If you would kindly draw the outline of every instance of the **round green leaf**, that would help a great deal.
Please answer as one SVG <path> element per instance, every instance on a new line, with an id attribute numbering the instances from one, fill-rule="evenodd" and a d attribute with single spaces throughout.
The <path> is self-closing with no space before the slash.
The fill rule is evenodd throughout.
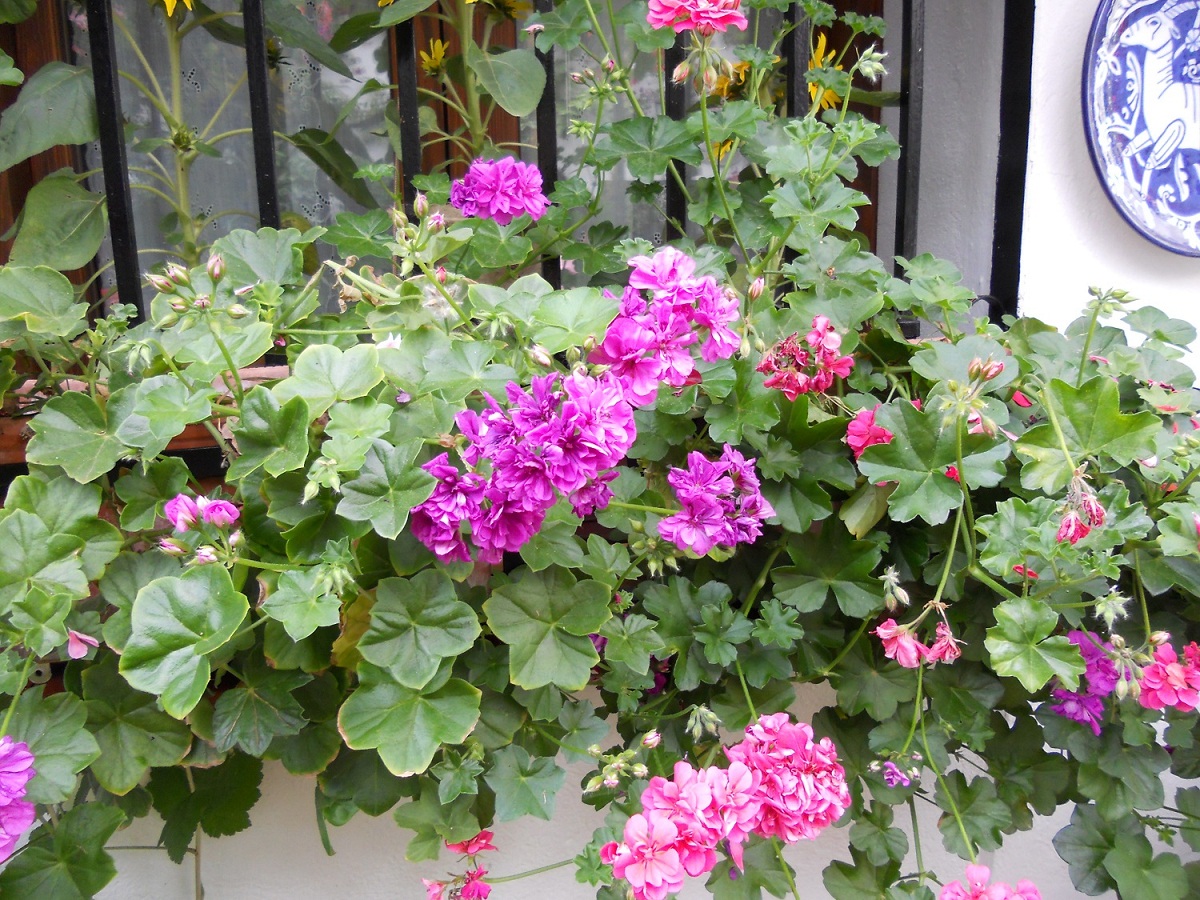
<path id="1" fill-rule="evenodd" d="M 341 602 L 339 596 L 331 591 L 331 582 L 323 566 L 286 572 L 279 577 L 276 588 L 270 592 L 260 608 L 263 613 L 281 623 L 293 641 L 301 641 L 313 633 L 317 628 L 338 623 L 341 611 Z"/>
<path id="2" fill-rule="evenodd" d="M 393 447 L 386 440 L 375 440 L 367 455 L 360 474 L 342 485 L 342 498 L 337 507 L 338 514 L 353 521 L 369 521 L 378 534 L 394 540 L 407 523 L 410 510 L 430 496 L 436 483 L 432 476 L 413 463 L 421 445 L 416 442 Z"/>
<path id="3" fill-rule="evenodd" d="M 0 268 L 0 340 L 10 340 L 27 334 L 60 337 L 72 337 L 83 329 L 87 308 L 86 304 L 76 302 L 72 285 L 62 274 L 46 266 L 28 267 L 6 266 Z"/>
<path id="4" fill-rule="evenodd" d="M 335 402 L 365 396 L 384 376 L 378 362 L 378 351 L 374 345 L 360 344 L 346 351 L 328 344 L 305 347 L 295 362 L 293 375 L 277 384 L 272 391 L 281 404 L 295 397 L 302 397 L 314 416 L 322 414 Z"/>
<path id="5" fill-rule="evenodd" d="M 504 110 L 517 117 L 527 116 L 535 110 L 545 87 L 546 79 L 545 69 L 532 51 L 524 49 L 512 50 L 494 54 L 486 52 L 473 42 L 466 47 L 465 62 L 478 78 L 483 88 Z"/>
<path id="6" fill-rule="evenodd" d="M 43 179 L 28 194 L 22 214 L 20 228 L 12 247 L 10 259 L 13 264 L 31 266 L 45 265 L 61 271 L 79 268 L 88 264 L 97 253 L 105 235 L 107 222 L 104 195 L 86 190 L 73 177 L 53 175 Z"/>
<path id="7" fill-rule="evenodd" d="M 112 469 L 126 453 L 125 446 L 110 432 L 107 414 L 89 394 L 78 392 L 71 392 L 49 399 L 41 413 L 32 420 L 30 427 L 34 434 L 27 447 L 28 461 L 41 465 L 60 466 L 71 478 L 83 483 L 89 482 Z M 109 401 L 110 405 L 118 402 L 119 391 Z"/>

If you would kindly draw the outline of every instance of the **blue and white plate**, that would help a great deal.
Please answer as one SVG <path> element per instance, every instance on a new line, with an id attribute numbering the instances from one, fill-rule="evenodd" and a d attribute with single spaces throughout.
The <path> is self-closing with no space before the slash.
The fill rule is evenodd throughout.
<path id="1" fill-rule="evenodd" d="M 1083 112 L 1089 147 L 1098 175 L 1114 205 L 1137 231 L 1163 248 L 1189 256 L 1200 257 L 1200 0 L 1102 0 L 1094 21 L 1084 59 Z"/>

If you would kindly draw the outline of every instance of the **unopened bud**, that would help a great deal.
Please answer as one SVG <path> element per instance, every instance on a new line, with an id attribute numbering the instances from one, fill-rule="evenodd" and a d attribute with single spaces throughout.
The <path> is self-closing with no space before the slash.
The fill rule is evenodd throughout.
<path id="1" fill-rule="evenodd" d="M 690 76 L 690 66 L 686 60 L 676 66 L 672 74 L 672 80 L 674 84 L 679 85 L 685 83 Z"/>
<path id="2" fill-rule="evenodd" d="M 543 367 L 550 368 L 553 364 L 553 360 L 546 348 L 539 345 L 533 345 L 528 350 L 529 357 L 537 364 Z"/>
<path id="3" fill-rule="evenodd" d="M 702 83 L 705 93 L 714 93 L 719 77 L 715 67 L 707 67 L 704 71 L 702 78 Z"/>
<path id="4" fill-rule="evenodd" d="M 158 546 L 161 551 L 172 556 L 181 556 L 185 555 L 189 552 L 187 547 L 170 538 L 165 538 L 159 541 Z"/>
<path id="5" fill-rule="evenodd" d="M 440 284 L 445 285 L 448 279 L 448 273 L 444 266 L 438 266 L 435 272 L 435 278 Z"/>
<path id="6" fill-rule="evenodd" d="M 196 550 L 194 558 L 191 562 L 196 565 L 203 565 L 215 563 L 217 559 L 216 549 L 210 545 L 203 545 Z"/>
<path id="7" fill-rule="evenodd" d="M 651 730 L 645 734 L 641 742 L 643 747 L 650 749 L 654 749 L 660 745 L 662 738 L 660 733 L 656 730 Z"/>
<path id="8" fill-rule="evenodd" d="M 176 312 L 183 312 L 187 310 L 188 304 L 182 299 L 177 297 L 169 302 L 170 308 Z"/>
<path id="9" fill-rule="evenodd" d="M 435 234 L 441 232 L 445 227 L 445 219 L 442 213 L 438 212 L 433 212 L 426 218 L 425 223 L 429 232 Z"/>
<path id="10" fill-rule="evenodd" d="M 180 286 L 186 286 L 190 285 L 190 276 L 187 270 L 177 264 L 174 263 L 167 265 L 166 272 L 167 277 L 176 284 Z"/>
<path id="11" fill-rule="evenodd" d="M 251 312 L 247 308 L 240 304 L 232 304 L 226 311 L 231 318 L 238 319 L 246 317 Z"/>
<path id="12" fill-rule="evenodd" d="M 984 364 L 980 358 L 976 357 L 969 363 L 967 372 L 970 379 L 975 380 L 979 379 L 982 373 Z"/>
<path id="13" fill-rule="evenodd" d="M 178 323 L 180 316 L 176 313 L 172 312 L 158 320 L 157 325 L 160 328 L 169 328 Z"/>
<path id="14" fill-rule="evenodd" d="M 544 30 L 544 24 L 536 23 L 528 26 L 524 29 L 526 33 L 535 36 Z"/>
<path id="15" fill-rule="evenodd" d="M 1170 642 L 1171 636 L 1169 632 L 1163 631 L 1156 631 L 1151 634 L 1148 639 L 1151 646 L 1155 646 L 1155 647 L 1167 644 Z"/>
<path id="16" fill-rule="evenodd" d="M 983 366 L 982 374 L 984 380 L 991 380 L 999 376 L 1003 371 L 1005 366 L 1002 361 L 990 360 Z"/>
<path id="17" fill-rule="evenodd" d="M 1125 648 L 1126 644 L 1125 639 L 1119 634 L 1112 634 L 1110 637 L 1110 642 L 1115 650 L 1121 650 Z"/>
<path id="18" fill-rule="evenodd" d="M 600 790 L 604 785 L 604 783 L 600 776 L 593 776 L 587 783 L 582 791 L 586 794 L 594 793 Z"/>
<path id="19" fill-rule="evenodd" d="M 196 298 L 193 304 L 195 308 L 201 310 L 208 309 L 211 305 L 211 298 L 207 295 L 201 295 Z"/>
<path id="20" fill-rule="evenodd" d="M 616 65 L 614 60 L 610 57 L 606 57 L 602 64 L 607 72 L 612 73 L 615 69 Z"/>
<path id="21" fill-rule="evenodd" d="M 570 80 L 577 84 L 582 84 L 584 80 L 582 73 L 575 72 L 570 74 Z"/>
<path id="22" fill-rule="evenodd" d="M 636 763 L 631 767 L 630 771 L 633 777 L 641 779 L 647 777 L 649 773 L 648 767 L 641 763 Z"/>
<path id="23" fill-rule="evenodd" d="M 763 276 L 758 276 L 751 284 L 748 291 L 748 298 L 753 301 L 758 299 L 764 293 L 766 281 Z"/>
<path id="24" fill-rule="evenodd" d="M 413 206 L 414 212 L 418 217 L 423 217 L 429 212 L 429 204 L 426 195 L 422 193 L 418 193 L 415 198 Z"/>
<path id="25" fill-rule="evenodd" d="M 147 273 L 145 276 L 149 284 L 160 293 L 173 293 L 176 287 L 175 283 L 165 276 L 152 273 Z"/>
<path id="26" fill-rule="evenodd" d="M 235 549 L 241 546 L 244 542 L 244 537 L 242 532 L 240 529 L 231 533 L 228 538 L 228 544 L 231 549 Z"/>
<path id="27" fill-rule="evenodd" d="M 214 284 L 222 279 L 225 273 L 225 266 L 221 254 L 212 254 L 209 259 L 206 265 L 207 272 Z"/>

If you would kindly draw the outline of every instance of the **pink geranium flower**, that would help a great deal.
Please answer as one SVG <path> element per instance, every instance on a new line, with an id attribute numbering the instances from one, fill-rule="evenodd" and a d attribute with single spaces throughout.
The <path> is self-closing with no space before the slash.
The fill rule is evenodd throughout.
<path id="1" fill-rule="evenodd" d="M 466 879 L 458 894 L 459 900 L 487 900 L 491 890 L 491 886 L 482 880 L 487 874 L 487 870 L 481 866 L 466 873 Z"/>
<path id="2" fill-rule="evenodd" d="M 1142 669 L 1140 683 L 1141 689 L 1138 699 L 1142 706 L 1152 709 L 1172 707 L 1181 712 L 1188 712 L 1200 708 L 1200 668 L 1197 664 L 1199 651 L 1194 642 L 1185 652 L 1185 660 L 1181 663 L 1175 650 L 1168 643 L 1157 647 L 1153 651 L 1154 661 Z"/>
<path id="3" fill-rule="evenodd" d="M 624 828 L 624 842 L 618 846 L 613 863 L 614 875 L 627 881 L 631 886 L 635 900 L 661 900 L 669 894 L 678 892 L 683 886 L 685 873 L 676 844 L 679 834 L 677 826 L 666 816 L 634 814 Z"/>
<path id="4" fill-rule="evenodd" d="M 1015 890 L 1005 883 L 989 884 L 991 870 L 986 866 L 969 864 L 966 868 L 966 882 L 954 882 L 946 885 L 939 895 L 939 900 L 1041 900 L 1040 891 L 1028 880 L 1021 880 Z"/>
<path id="5" fill-rule="evenodd" d="M 190 497 L 181 493 L 165 503 L 164 514 L 172 526 L 176 531 L 185 532 L 198 520 L 200 513 L 196 502 Z"/>
<path id="6" fill-rule="evenodd" d="M 889 444 L 893 438 L 893 434 L 887 429 L 876 424 L 875 417 L 880 405 L 876 405 L 873 409 L 860 409 L 848 425 L 845 441 L 852 450 L 856 460 L 860 457 L 867 447 L 880 444 Z"/>
<path id="7" fill-rule="evenodd" d="M 464 855 L 474 855 L 486 851 L 492 851 L 496 849 L 491 842 L 495 834 L 489 830 L 483 830 L 467 841 L 452 843 L 446 842 L 446 848 L 451 852 Z"/>
<path id="8" fill-rule="evenodd" d="M 896 661 L 904 668 L 917 668 L 930 655 L 930 649 L 917 640 L 910 627 L 897 625 L 894 619 L 889 618 L 873 632 L 880 638 L 883 644 L 885 656 Z"/>
<path id="9" fill-rule="evenodd" d="M 98 647 L 99 641 L 94 637 L 72 630 L 68 630 L 68 657 L 71 659 L 80 659 L 86 656 L 88 651 L 88 647 Z"/>
<path id="10" fill-rule="evenodd" d="M 224 500 L 211 500 L 207 498 L 198 498 L 197 505 L 203 521 L 219 528 L 229 527 L 238 521 L 240 513 L 236 505 Z"/>
<path id="11" fill-rule="evenodd" d="M 542 191 L 542 176 L 538 168 L 510 157 L 494 160 L 475 159 L 463 178 L 452 182 L 450 203 L 465 216 L 491 219 L 502 225 L 507 225 L 519 216 L 527 214 L 535 221 L 545 213 L 549 203 Z"/>
<path id="12" fill-rule="evenodd" d="M 703 35 L 710 35 L 715 32 L 724 32 L 731 26 L 745 31 L 749 22 L 740 9 L 740 0 L 650 0 L 647 20 L 653 28 L 673 28 L 676 33 L 693 29 Z"/>
<path id="13" fill-rule="evenodd" d="M 953 636 L 950 626 L 944 621 L 937 624 L 936 631 L 936 640 L 929 650 L 927 658 L 932 663 L 951 663 L 961 656 L 960 642 Z"/>

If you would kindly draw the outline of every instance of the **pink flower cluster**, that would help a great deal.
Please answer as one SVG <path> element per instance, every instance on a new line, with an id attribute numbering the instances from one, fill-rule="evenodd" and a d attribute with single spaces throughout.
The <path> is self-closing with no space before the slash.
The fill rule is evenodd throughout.
<path id="1" fill-rule="evenodd" d="M 167 501 L 164 507 L 164 514 L 174 529 L 179 532 L 186 532 L 199 521 L 225 529 L 238 521 L 240 513 L 236 505 L 224 500 L 216 500 L 201 496 L 194 499 L 182 493 Z"/>
<path id="2" fill-rule="evenodd" d="M 26 743 L 14 741 L 9 735 L 0 738 L 0 863 L 10 857 L 22 835 L 32 826 L 36 818 L 34 805 L 24 800 L 27 784 L 37 773 L 33 767 L 34 757 Z"/>
<path id="3" fill-rule="evenodd" d="M 704 557 L 715 545 L 731 547 L 739 543 L 753 543 L 761 534 L 763 521 L 775 515 L 775 511 L 762 495 L 753 459 L 747 459 L 738 451 L 726 443 L 720 458 L 714 461 L 695 451 L 689 454 L 686 469 L 672 468 L 667 477 L 681 505 L 681 510 L 658 523 L 660 537 Z"/>
<path id="4" fill-rule="evenodd" d="M 731 357 L 740 345 L 739 335 L 729 327 L 740 318 L 738 295 L 720 286 L 712 276 L 695 277 L 696 261 L 673 247 L 665 247 L 651 257 L 637 256 L 628 261 L 633 270 L 621 301 L 621 311 L 609 326 L 602 342 L 589 354 L 589 362 L 606 365 L 621 379 L 631 403 L 644 406 L 654 400 L 660 381 L 681 388 L 695 378 L 695 363 L 690 346 L 702 341 L 699 355 L 706 363 Z"/>
<path id="5" fill-rule="evenodd" d="M 939 895 L 939 900 L 1042 900 L 1040 892 L 1030 880 L 1021 879 L 1014 888 L 1004 883 L 989 884 L 990 876 L 990 868 L 980 865 L 967 865 L 965 882 L 955 882 L 947 884 Z"/>
<path id="6" fill-rule="evenodd" d="M 786 713 L 764 716 L 746 729 L 746 739 L 725 751 L 731 762 L 729 768 L 709 767 L 695 771 L 686 761 L 676 763 L 672 779 L 653 777 L 642 796 L 643 813 L 632 816 L 625 826 L 622 842 L 604 845 L 600 860 L 613 865 L 615 875 L 631 884 L 633 900 L 659 900 L 682 889 L 686 876 L 698 877 L 714 869 L 718 847 L 726 847 L 735 864 L 741 869 L 744 843 L 751 834 L 792 842 L 813 838 L 840 818 L 851 802 L 843 768 L 837 761 L 837 751 L 828 737 L 816 742 L 808 724 L 793 724 Z"/>
<path id="7" fill-rule="evenodd" d="M 1182 712 L 1195 711 L 1200 705 L 1200 647 L 1193 641 L 1184 650 L 1184 661 L 1180 661 L 1175 649 L 1168 644 L 1157 646 L 1153 652 L 1153 661 L 1141 670 L 1139 701 L 1142 706 L 1151 709 L 1162 709 L 1170 707 Z"/>
<path id="8" fill-rule="evenodd" d="M 549 203 L 542 190 L 543 186 L 542 175 L 537 167 L 509 157 L 494 160 L 477 159 L 473 161 L 464 177 L 451 183 L 450 203 L 465 216 L 492 219 L 500 225 L 508 225 L 515 218 L 527 213 L 535 221 L 545 213 Z"/>
<path id="9" fill-rule="evenodd" d="M 487 395 L 484 411 L 465 410 L 455 420 L 469 442 L 461 455 L 472 468 L 487 460 L 491 473 L 461 472 L 444 453 L 422 466 L 438 480 L 432 495 L 411 511 L 412 532 L 440 559 L 468 561 L 472 558 L 460 528 L 467 521 L 480 561 L 498 563 L 506 551 L 517 551 L 534 536 L 559 493 L 569 498 L 576 513 L 583 517 L 607 505 L 612 496 L 608 484 L 617 476 L 613 470 L 637 436 L 633 413 L 617 376 L 610 373 L 597 377 L 576 373 L 564 378 L 554 374 L 534 378 L 529 392 L 512 382 L 507 385 L 507 407 Z"/>
<path id="10" fill-rule="evenodd" d="M 827 317 L 819 315 L 813 318 L 812 327 L 801 344 L 798 333 L 794 333 L 768 350 L 756 370 L 769 376 L 764 382 L 765 387 L 780 389 L 792 402 L 801 394 L 812 392 L 823 393 L 833 385 L 835 378 L 847 378 L 855 364 L 852 356 L 838 356 L 842 340 Z M 874 414 L 872 410 L 869 423 L 874 424 Z"/>
<path id="11" fill-rule="evenodd" d="M 882 444 L 889 444 L 895 435 L 887 429 L 875 423 L 875 417 L 879 408 L 878 404 L 870 409 L 860 409 L 852 420 L 848 423 L 845 441 L 854 453 L 855 460 L 859 459 L 867 447 Z"/>
<path id="12" fill-rule="evenodd" d="M 482 866 L 476 866 L 452 881 L 444 881 L 421 879 L 426 891 L 426 900 L 446 900 L 453 897 L 459 900 L 487 900 L 493 887 L 483 880 L 488 870 Z M 466 841 L 454 843 L 446 842 L 445 846 L 450 851 L 473 858 L 478 853 L 497 850 L 491 841 L 495 834 L 489 830 L 483 830 L 474 837 Z"/>
<path id="13" fill-rule="evenodd" d="M 1054 690 L 1051 695 L 1058 702 L 1050 706 L 1051 711 L 1068 719 L 1088 725 L 1097 737 L 1101 732 L 1100 724 L 1104 713 L 1104 699 L 1114 692 L 1119 678 L 1116 666 L 1110 655 L 1114 649 L 1110 643 L 1102 642 L 1094 633 L 1076 630 L 1069 633 L 1069 641 L 1079 647 L 1086 667 L 1078 692 L 1059 688 Z"/>
<path id="14" fill-rule="evenodd" d="M 944 620 L 938 623 L 935 632 L 935 640 L 932 646 L 926 646 L 916 638 L 913 625 L 900 626 L 890 617 L 872 632 L 880 638 L 883 645 L 885 657 L 894 660 L 906 668 L 918 668 L 924 661 L 932 664 L 953 662 L 961 656 L 960 642 L 954 636 L 948 623 Z"/>
<path id="15" fill-rule="evenodd" d="M 650 0 L 647 21 L 653 28 L 673 28 L 676 33 L 686 30 L 694 30 L 703 35 L 710 35 L 715 32 L 725 32 L 730 26 L 745 30 L 749 22 L 740 9 L 740 0 Z"/>
<path id="16" fill-rule="evenodd" d="M 1068 489 L 1066 508 L 1055 538 L 1060 543 L 1066 541 L 1073 545 L 1086 536 L 1092 528 L 1102 526 L 1106 520 L 1106 511 L 1088 487 L 1082 475 L 1077 473 L 1072 479 Z"/>

